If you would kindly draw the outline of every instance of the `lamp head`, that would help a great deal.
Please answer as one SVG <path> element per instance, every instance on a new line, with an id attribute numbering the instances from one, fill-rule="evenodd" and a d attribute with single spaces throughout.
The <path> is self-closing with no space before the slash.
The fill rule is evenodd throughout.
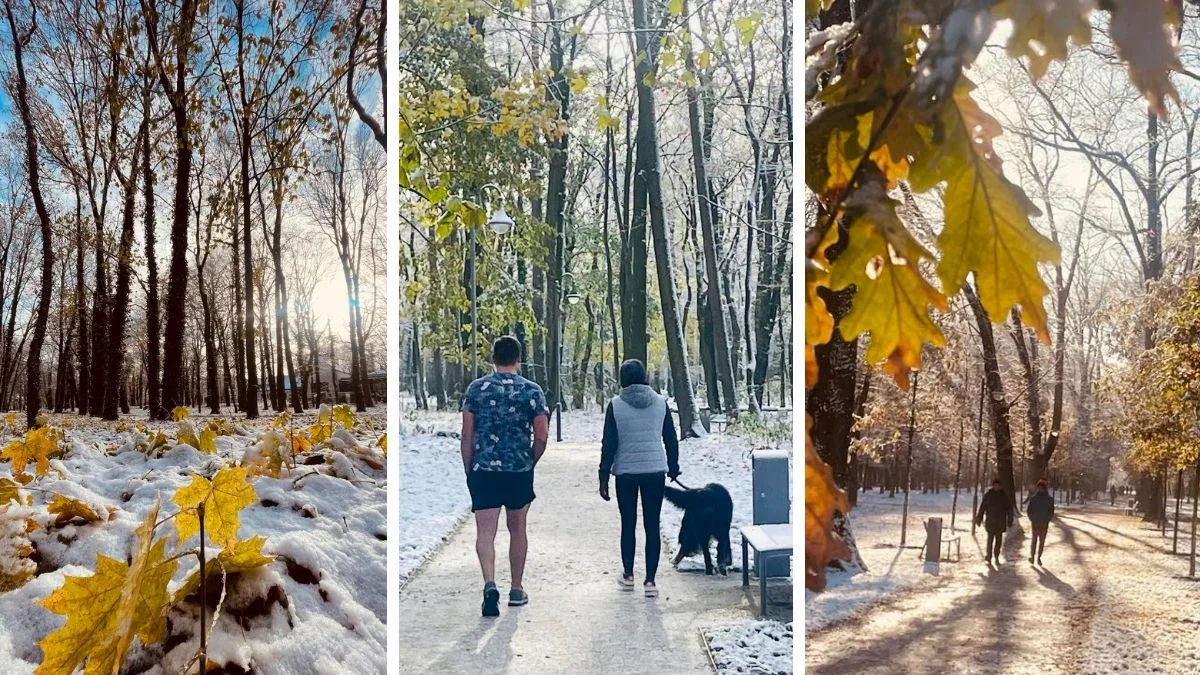
<path id="1" fill-rule="evenodd" d="M 499 209 L 490 216 L 488 222 L 489 227 L 498 235 L 502 236 L 510 232 L 515 225 L 515 221 L 506 213 L 502 204 Z"/>

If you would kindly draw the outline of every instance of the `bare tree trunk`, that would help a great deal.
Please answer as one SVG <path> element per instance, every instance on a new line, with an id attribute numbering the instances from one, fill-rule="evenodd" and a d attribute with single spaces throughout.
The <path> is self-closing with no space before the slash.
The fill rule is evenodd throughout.
<path id="1" fill-rule="evenodd" d="M 41 286 L 35 326 L 26 363 L 27 384 L 26 389 L 26 421 L 29 428 L 37 427 L 37 419 L 40 409 L 41 351 L 45 337 L 53 290 L 53 267 L 54 263 L 51 220 L 42 195 L 40 181 L 40 162 L 38 152 L 38 143 L 28 98 L 28 87 L 24 68 L 23 51 L 28 44 L 36 27 L 36 5 L 34 11 L 33 28 L 23 34 L 18 30 L 10 1 L 6 0 L 5 6 L 12 39 L 16 72 L 16 101 L 25 134 L 27 175 L 40 227 L 42 261 Z"/>

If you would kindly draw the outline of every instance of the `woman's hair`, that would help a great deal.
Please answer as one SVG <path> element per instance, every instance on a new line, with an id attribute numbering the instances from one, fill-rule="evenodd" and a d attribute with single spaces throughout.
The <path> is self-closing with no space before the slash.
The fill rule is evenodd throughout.
<path id="1" fill-rule="evenodd" d="M 1039 479 L 1036 485 L 1037 485 L 1038 488 L 1047 488 L 1047 483 L 1045 479 Z"/>
<path id="2" fill-rule="evenodd" d="M 645 385 L 650 383 L 645 365 L 640 360 L 634 359 L 630 359 L 623 362 L 620 367 L 620 384 L 622 388 L 634 385 L 641 384 Z"/>

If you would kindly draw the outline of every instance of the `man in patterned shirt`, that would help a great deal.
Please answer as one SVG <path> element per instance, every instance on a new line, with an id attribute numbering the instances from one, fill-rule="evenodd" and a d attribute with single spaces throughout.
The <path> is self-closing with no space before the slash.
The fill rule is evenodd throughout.
<path id="1" fill-rule="evenodd" d="M 509 557 L 512 576 L 509 607 L 528 604 L 528 595 L 521 585 L 527 550 L 526 519 L 529 504 L 534 500 L 534 467 L 545 452 L 548 438 L 548 412 L 542 388 L 519 374 L 521 345 L 513 336 L 502 336 L 494 342 L 492 353 L 494 372 L 471 383 L 465 393 L 462 408 L 461 452 L 477 528 L 476 550 L 484 579 L 482 616 L 499 616 L 499 592 L 495 583 L 495 540 L 501 506 L 505 509 L 510 541 Z"/>

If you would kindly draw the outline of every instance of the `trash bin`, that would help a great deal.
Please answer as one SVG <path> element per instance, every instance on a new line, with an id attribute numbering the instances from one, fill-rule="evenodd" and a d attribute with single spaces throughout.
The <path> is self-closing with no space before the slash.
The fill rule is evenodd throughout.
<path id="1" fill-rule="evenodd" d="M 753 525 L 789 523 L 791 508 L 790 499 L 789 452 L 781 450 L 756 450 L 752 455 L 752 507 Z M 755 571 L 758 576 L 777 577 L 790 576 L 789 561 L 784 558 L 769 559 L 767 569 L 762 569 L 756 558 Z"/>

